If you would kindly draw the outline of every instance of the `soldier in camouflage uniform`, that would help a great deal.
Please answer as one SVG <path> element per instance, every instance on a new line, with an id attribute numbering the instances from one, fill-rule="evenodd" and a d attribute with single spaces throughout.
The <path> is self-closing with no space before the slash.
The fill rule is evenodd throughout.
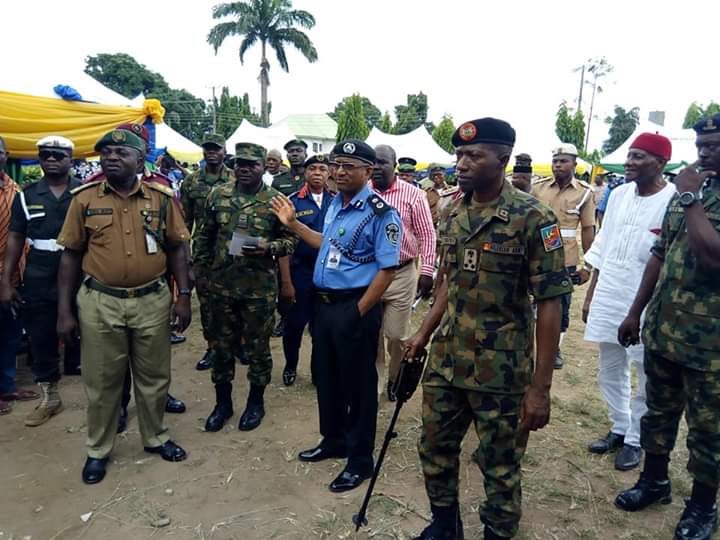
<path id="1" fill-rule="evenodd" d="M 287 142 L 284 146 L 290 166 L 290 170 L 276 175 L 272 183 L 272 187 L 287 196 L 300 190 L 304 184 L 304 163 L 307 158 L 307 144 L 303 141 L 298 139 L 294 139 Z"/>
<path id="2" fill-rule="evenodd" d="M 720 484 L 720 282 L 713 270 L 720 268 L 720 129 L 720 114 L 697 122 L 695 127 L 699 161 L 680 172 L 675 182 L 679 194 L 671 202 L 664 220 L 660 236 L 654 247 L 633 305 L 618 331 L 618 341 L 626 346 L 638 343 L 641 312 L 647 307 L 642 339 L 645 346 L 644 368 L 647 376 L 646 390 L 648 411 L 641 420 L 641 445 L 646 453 L 644 469 L 634 487 L 621 493 L 615 503 L 626 511 L 640 510 L 655 502 L 670 503 L 671 487 L 668 475 L 669 458 L 677 437 L 679 422 L 684 412 L 688 426 L 687 446 L 690 454 L 688 469 L 693 479 L 692 494 L 675 532 L 675 540 L 709 540 L 718 524 L 716 503 L 717 491 Z"/>
<path id="3" fill-rule="evenodd" d="M 189 175 L 183 182 L 180 189 L 180 196 L 186 224 L 189 231 L 197 233 L 200 221 L 204 214 L 207 198 L 213 186 L 232 181 L 232 171 L 223 164 L 225 156 L 225 138 L 221 135 L 214 132 L 203 135 L 202 144 L 205 166 Z M 208 290 L 198 284 L 197 293 L 200 305 L 201 320 L 204 338 L 209 344 L 211 340 L 209 333 L 209 313 Z M 211 368 L 212 351 L 209 346 L 197 365 L 195 369 L 204 370 Z"/>
<path id="4" fill-rule="evenodd" d="M 292 254 L 295 244 L 294 237 L 283 227 L 272 211 L 269 202 L 279 192 L 263 183 L 266 150 L 261 146 L 250 143 L 237 143 L 235 150 L 234 174 L 237 180 L 214 187 L 208 196 L 207 207 L 196 238 L 194 260 L 203 287 L 208 287 L 210 303 L 210 345 L 214 352 L 212 378 L 216 391 L 216 405 L 206 422 L 206 431 L 218 431 L 233 414 L 232 392 L 235 364 L 232 345 L 239 341 L 239 334 L 246 336 L 245 346 L 249 361 L 248 377 L 250 390 L 246 408 L 240 419 L 239 430 L 248 431 L 258 427 L 265 413 L 263 395 L 271 376 L 272 360 L 269 343 L 277 289 L 273 257 L 280 257 Z"/>
<path id="5" fill-rule="evenodd" d="M 458 507 L 459 457 L 462 440 L 473 422 L 480 442 L 475 455 L 485 478 L 486 503 L 481 511 L 485 540 L 511 538 L 516 534 L 521 514 L 521 463 L 529 432 L 544 427 L 549 420 L 550 388 L 560 329 L 560 296 L 573 290 L 565 268 L 563 245 L 557 221 L 551 210 L 529 195 L 513 188 L 503 177 L 514 144 L 515 130 L 504 121 L 487 118 L 461 124 L 452 138 L 457 151 L 458 184 L 464 194 L 441 214 L 438 234 L 441 262 L 436 301 L 417 334 L 407 342 L 406 357 L 413 358 L 424 347 L 437 327 L 423 381 L 423 424 L 419 452 L 434 520 L 416 540 L 454 540 L 464 538 Z M 533 295 L 538 305 L 537 364 L 533 370 L 533 315 L 529 295 Z"/>

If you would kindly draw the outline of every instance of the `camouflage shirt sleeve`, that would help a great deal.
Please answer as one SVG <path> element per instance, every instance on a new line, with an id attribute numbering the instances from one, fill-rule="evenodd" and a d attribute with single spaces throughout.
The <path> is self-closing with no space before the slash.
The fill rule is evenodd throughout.
<path id="1" fill-rule="evenodd" d="M 194 266 L 200 271 L 207 271 L 212 264 L 214 255 L 215 244 L 217 236 L 218 228 L 217 222 L 215 218 L 215 209 L 214 204 L 217 190 L 213 189 L 208 196 L 206 207 L 204 214 L 198 225 L 193 245 L 193 256 Z"/>
<path id="2" fill-rule="evenodd" d="M 276 240 L 269 242 L 269 248 L 270 254 L 275 257 L 282 257 L 294 254 L 297 243 L 297 238 L 286 228 L 278 220 L 276 223 Z"/>
<path id="3" fill-rule="evenodd" d="M 530 292 L 537 301 L 557 297 L 572 292 L 573 288 L 565 266 L 564 250 L 557 220 L 550 209 L 535 207 L 530 213 L 527 223 L 527 234 L 528 271 L 530 286 Z"/>
<path id="4" fill-rule="evenodd" d="M 674 199 L 668 206 L 664 216 L 661 228 L 661 233 L 650 251 L 654 255 L 662 261 L 664 261 L 667 249 L 670 228 L 671 210 L 675 204 Z"/>
<path id="5" fill-rule="evenodd" d="M 190 231 L 192 231 L 192 227 L 195 220 L 193 209 L 192 199 L 190 198 L 189 194 L 193 181 L 193 175 L 191 175 L 181 184 L 180 193 L 180 200 L 186 225 Z"/>

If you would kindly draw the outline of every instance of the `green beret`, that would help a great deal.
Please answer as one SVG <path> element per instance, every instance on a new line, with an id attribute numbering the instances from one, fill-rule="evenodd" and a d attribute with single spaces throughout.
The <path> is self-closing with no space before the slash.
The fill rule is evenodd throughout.
<path id="1" fill-rule="evenodd" d="M 206 145 L 214 145 L 219 147 L 224 148 L 226 144 L 226 140 L 221 134 L 215 133 L 207 133 L 203 135 L 201 145 L 203 147 Z"/>
<path id="2" fill-rule="evenodd" d="M 125 129 L 115 129 L 102 136 L 96 143 L 94 147 L 95 151 L 99 152 L 103 147 L 110 145 L 128 146 L 137 150 L 142 154 L 144 154 L 146 150 L 146 145 L 144 140 L 133 132 Z"/>
<path id="3" fill-rule="evenodd" d="M 466 122 L 459 126 L 453 135 L 452 140 L 453 146 L 457 147 L 467 145 L 483 143 L 492 144 L 502 144 L 510 146 L 514 145 L 516 136 L 515 131 L 510 124 L 502 120 L 489 117 Z"/>
<path id="4" fill-rule="evenodd" d="M 267 153 L 266 149 L 262 146 L 254 143 L 244 142 L 240 142 L 235 145 L 235 160 L 252 161 L 264 161 L 266 157 Z"/>
<path id="5" fill-rule="evenodd" d="M 289 147 L 294 146 L 301 146 L 306 149 L 307 149 L 308 145 L 303 140 L 297 139 L 293 139 L 285 143 L 284 148 L 287 151 Z"/>

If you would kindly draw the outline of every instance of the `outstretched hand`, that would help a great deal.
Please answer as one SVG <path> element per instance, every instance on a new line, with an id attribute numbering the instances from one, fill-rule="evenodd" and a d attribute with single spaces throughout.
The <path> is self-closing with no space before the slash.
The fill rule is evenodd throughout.
<path id="1" fill-rule="evenodd" d="M 290 227 L 296 220 L 296 213 L 295 208 L 291 201 L 286 196 L 276 196 L 270 201 L 273 213 L 276 215 L 283 225 Z"/>

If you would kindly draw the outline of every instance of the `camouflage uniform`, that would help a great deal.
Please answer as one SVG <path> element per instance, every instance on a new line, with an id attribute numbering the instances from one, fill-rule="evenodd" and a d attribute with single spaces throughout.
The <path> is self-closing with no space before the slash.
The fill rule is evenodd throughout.
<path id="1" fill-rule="evenodd" d="M 469 194 L 453 203 L 441 214 L 438 234 L 441 253 L 441 273 L 446 273 L 448 282 L 448 307 L 433 341 L 423 383 L 423 429 L 419 450 L 428 495 L 433 506 L 449 507 L 458 503 L 459 449 L 470 423 L 474 422 L 479 441 L 475 456 L 484 474 L 487 502 L 481 512 L 481 520 L 498 535 L 510 537 L 515 534 L 521 514 L 520 463 L 526 447 L 527 433 L 519 430 L 519 406 L 533 372 L 533 318 L 529 294 L 540 300 L 558 297 L 573 290 L 565 268 L 563 247 L 555 215 L 534 198 L 506 184 L 496 202 L 482 205 L 473 202 Z"/>
<path id="2" fill-rule="evenodd" d="M 215 352 L 212 371 L 212 381 L 216 384 L 233 381 L 235 365 L 232 345 L 239 342 L 241 334 L 247 337 L 244 341 L 249 360 L 248 379 L 252 385 L 265 386 L 270 382 L 272 363 L 269 341 L 272 330 L 277 285 L 275 264 L 273 258 L 293 254 L 296 239 L 281 224 L 270 208 L 270 200 L 280 193 L 263 183 L 256 194 L 245 194 L 238 190 L 235 182 L 228 182 L 212 189 L 208 198 L 206 211 L 195 240 L 195 266 L 209 278 L 210 320 L 210 346 Z M 234 231 L 250 236 L 261 237 L 269 243 L 270 253 L 266 256 L 231 256 L 229 252 Z"/>
<path id="3" fill-rule="evenodd" d="M 272 188 L 287 196 L 300 190 L 303 186 L 305 182 L 303 175 L 294 175 L 294 177 L 290 171 L 285 171 L 275 176 L 272 183 Z"/>
<path id="4" fill-rule="evenodd" d="M 218 175 L 209 175 L 204 167 L 192 173 L 183 181 L 180 191 L 180 197 L 187 229 L 197 235 L 201 219 L 204 214 L 208 196 L 213 186 L 228 182 L 233 180 L 233 171 L 222 164 Z M 205 340 L 209 343 L 210 339 L 209 330 L 210 320 L 208 296 L 207 291 L 198 291 L 198 297 L 200 305 L 201 323 Z M 204 277 L 196 270 L 196 279 Z"/>
<path id="5" fill-rule="evenodd" d="M 712 270 L 703 267 L 690 250 L 684 211 L 675 198 L 670 204 L 663 223 L 661 235 L 651 252 L 664 262 L 655 291 L 647 308 L 642 340 L 645 345 L 645 371 L 647 375 L 647 399 L 648 411 L 641 420 L 641 446 L 650 454 L 670 455 L 675 443 L 679 423 L 684 411 L 688 427 L 687 446 L 690 454 L 688 469 L 695 480 L 714 487 L 720 486 L 720 283 Z M 720 233 L 720 180 L 716 179 L 711 186 L 705 188 L 702 202 L 706 215 Z"/>

